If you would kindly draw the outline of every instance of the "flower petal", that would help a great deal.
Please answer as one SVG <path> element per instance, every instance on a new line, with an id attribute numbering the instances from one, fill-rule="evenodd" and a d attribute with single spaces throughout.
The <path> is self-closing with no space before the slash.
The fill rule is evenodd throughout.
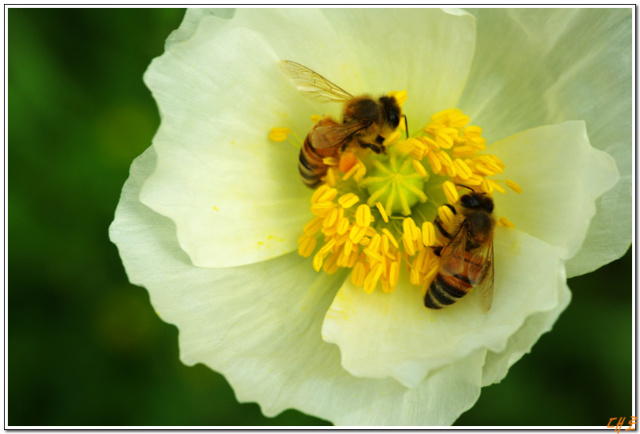
<path id="1" fill-rule="evenodd" d="M 320 335 L 323 316 L 344 276 L 313 272 L 307 259 L 300 258 L 295 253 L 262 263 L 228 269 L 212 269 L 193 267 L 178 245 L 173 222 L 137 201 L 141 187 L 156 165 L 155 149 L 150 148 L 134 162 L 110 231 L 110 238 L 117 244 L 131 282 L 148 287 L 154 307 L 162 318 L 180 327 L 181 357 L 186 364 L 204 363 L 226 376 L 241 401 L 257 401 L 266 415 L 272 416 L 288 408 L 295 408 L 342 425 L 449 425 L 464 411 L 471 407 L 479 396 L 485 352 L 477 352 L 432 374 L 419 388 L 407 389 L 392 379 L 380 380 L 355 378 L 341 368 L 338 348 L 322 341 Z"/>
<path id="2" fill-rule="evenodd" d="M 195 265 L 213 267 L 242 265 L 274 257 L 296 249 L 300 229 L 309 219 L 308 203 L 310 192 L 300 181 L 297 172 L 298 151 L 288 143 L 274 143 L 266 139 L 270 128 L 279 125 L 283 114 L 295 106 L 289 83 L 285 81 L 277 68 L 277 58 L 260 38 L 247 29 L 231 29 L 218 31 L 210 26 L 202 26 L 191 39 L 173 46 L 160 58 L 154 61 L 145 78 L 159 104 L 163 120 L 153 143 L 159 157 L 155 173 L 146 181 L 140 199 L 154 210 L 176 222 L 180 243 Z M 211 38 L 209 33 L 217 33 L 218 38 Z M 246 58 L 252 59 L 248 68 Z"/>
<path id="3" fill-rule="evenodd" d="M 489 151 L 499 157 L 506 165 L 505 177 L 512 177 L 523 189 L 522 194 L 495 195 L 496 213 L 505 216 L 515 224 L 516 228 L 539 238 L 550 244 L 564 248 L 566 252 L 564 258 L 571 258 L 581 247 L 591 220 L 596 211 L 595 203 L 597 198 L 616 184 L 618 177 L 614 159 L 606 153 L 592 148 L 587 137 L 584 122 L 575 121 L 556 125 L 536 128 L 514 135 L 490 146 Z"/>
<path id="4" fill-rule="evenodd" d="M 483 373 L 483 387 L 491 384 L 500 382 L 506 375 L 509 368 L 519 360 L 524 355 L 529 352 L 533 346 L 544 333 L 550 331 L 553 325 L 560 315 L 567 307 L 571 298 L 571 293 L 567 285 L 564 269 L 558 276 L 558 285 L 559 291 L 558 298 L 558 302 L 555 308 L 549 311 L 537 313 L 528 317 L 520 328 L 509 339 L 507 346 L 504 351 L 498 352 L 489 351 L 486 358 Z"/>
<path id="5" fill-rule="evenodd" d="M 524 320 L 535 313 L 549 311 L 555 308 L 558 302 L 558 275 L 564 267 L 560 259 L 561 250 L 519 231 L 497 227 L 495 237 L 495 292 L 493 306 L 489 313 L 485 314 L 473 293 L 460 301 L 454 306 L 438 311 L 426 309 L 419 289 L 404 282 L 399 285 L 394 293 L 388 294 L 378 291 L 368 294 L 348 282 L 343 285 L 325 318 L 322 337 L 328 342 L 336 343 L 341 349 L 343 367 L 356 376 L 379 378 L 393 377 L 408 387 L 417 387 L 430 372 L 454 362 L 482 349 L 501 352 L 506 349 L 509 337 L 521 327 Z"/>
<path id="6" fill-rule="evenodd" d="M 574 8 L 534 9 L 516 8 L 506 9 L 486 8 L 473 10 L 479 28 L 476 57 L 460 105 L 484 131 L 484 136 L 491 142 L 539 125 L 555 124 L 567 120 L 582 119 L 586 121 L 588 135 L 592 145 L 614 157 L 620 174 L 620 182 L 597 202 L 597 213 L 591 223 L 580 252 L 566 264 L 569 277 L 589 272 L 621 256 L 631 243 L 632 95 L 632 10 L 628 8 Z"/>
<path id="7" fill-rule="evenodd" d="M 444 109 L 455 106 L 464 88 L 475 48 L 475 19 L 470 15 L 460 10 L 418 9 L 322 9 L 340 39 L 349 42 L 349 61 L 357 66 L 357 75 L 361 77 L 362 88 L 357 90 L 376 94 L 405 89 L 410 91 L 403 109 L 409 118 L 411 128 L 421 128 L 431 115 Z"/>

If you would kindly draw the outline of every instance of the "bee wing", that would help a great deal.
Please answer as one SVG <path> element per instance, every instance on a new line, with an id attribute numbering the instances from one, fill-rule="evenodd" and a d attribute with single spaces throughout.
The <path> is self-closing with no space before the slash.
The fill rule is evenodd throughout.
<path id="1" fill-rule="evenodd" d="M 316 127 L 312 132 L 312 143 L 314 148 L 323 149 L 341 145 L 351 137 L 356 132 L 365 128 L 371 124 L 368 122 L 349 122 L 347 123 Z"/>
<path id="2" fill-rule="evenodd" d="M 446 246 L 441 251 L 440 269 L 442 273 L 454 276 L 463 274 L 465 269 L 465 264 L 466 248 L 468 233 L 468 226 L 463 222 Z"/>
<path id="3" fill-rule="evenodd" d="M 279 62 L 280 68 L 292 81 L 300 92 L 319 102 L 343 102 L 352 99 L 353 96 L 338 86 L 334 84 L 322 76 L 308 68 L 295 62 L 287 60 L 283 60 Z"/>
<path id="4" fill-rule="evenodd" d="M 448 274 L 466 280 L 476 288 L 481 295 L 481 303 L 485 312 L 489 311 L 492 304 L 494 284 L 494 264 L 493 243 L 488 243 L 470 251 L 466 249 L 468 236 L 469 238 L 468 225 L 463 221 L 458 230 L 451 240 L 443 249 L 441 253 L 441 263 L 440 268 L 442 273 Z"/>
<path id="5" fill-rule="evenodd" d="M 480 249 L 476 254 L 481 261 L 485 261 L 485 269 L 483 270 L 483 274 L 477 288 L 481 296 L 481 302 L 485 312 L 489 311 L 492 305 L 494 286 L 494 252 L 493 243 L 491 243 L 485 247 Z"/>

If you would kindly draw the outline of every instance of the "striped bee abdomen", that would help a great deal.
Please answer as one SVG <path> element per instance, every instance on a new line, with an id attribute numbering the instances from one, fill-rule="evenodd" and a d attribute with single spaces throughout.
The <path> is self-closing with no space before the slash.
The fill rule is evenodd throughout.
<path id="1" fill-rule="evenodd" d="M 311 143 L 310 138 L 310 133 L 305 139 L 299 155 L 299 165 L 298 163 L 299 172 L 304 183 L 311 188 L 316 188 L 322 183 L 322 178 L 327 174 L 328 166 L 322 161 L 323 157 L 318 154 Z"/>

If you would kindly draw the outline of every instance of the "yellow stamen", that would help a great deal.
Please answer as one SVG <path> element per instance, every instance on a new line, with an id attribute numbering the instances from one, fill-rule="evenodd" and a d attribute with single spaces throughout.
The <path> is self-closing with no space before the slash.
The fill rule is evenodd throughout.
<path id="1" fill-rule="evenodd" d="M 313 252 L 316 246 L 317 241 L 315 238 L 308 236 L 303 236 L 303 239 L 299 246 L 298 252 L 301 256 L 305 257 L 309 257 Z"/>
<path id="2" fill-rule="evenodd" d="M 435 228 L 432 222 L 426 220 L 423 224 L 422 229 L 423 243 L 426 247 L 435 245 L 436 236 L 435 233 Z"/>
<path id="3" fill-rule="evenodd" d="M 406 270 L 408 281 L 424 294 L 441 267 L 440 257 L 436 256 L 432 248 L 448 242 L 435 228 L 433 221 L 435 208 L 440 222 L 448 232 L 464 217 L 454 214 L 452 205 L 458 206 L 462 190 L 458 191 L 459 186 L 468 186 L 476 191 L 491 194 L 495 191 L 506 193 L 505 187 L 522 194 L 522 187 L 510 180 L 496 182 L 492 177 L 505 171 L 505 164 L 493 155 L 481 153 L 487 146 L 480 127 L 469 124 L 469 119 L 460 109 L 448 109 L 434 115 L 429 123 L 416 136 L 400 140 L 402 127 L 388 135 L 384 143 L 387 148 L 384 154 L 376 155 L 370 151 L 352 149 L 341 153 L 339 158 L 329 157 L 322 160 L 329 167 L 322 184 L 311 196 L 312 220 L 305 225 L 298 241 L 298 253 L 305 257 L 312 257 L 314 270 L 333 274 L 340 268 L 352 268 L 351 282 L 369 292 L 375 291 L 379 282 L 382 292 L 394 293 L 400 278 L 400 273 Z M 425 194 L 441 186 L 448 205 L 436 203 Z M 506 227 L 515 227 L 506 217 L 500 217 L 496 224 Z M 435 193 L 434 198 L 443 196 Z"/>
<path id="4" fill-rule="evenodd" d="M 347 193 L 339 198 L 338 202 L 343 208 L 347 209 L 351 207 L 356 204 L 360 200 L 358 196 L 353 193 Z"/>
<path id="5" fill-rule="evenodd" d="M 459 199 L 459 195 L 455 185 L 451 181 L 447 181 L 443 183 L 443 189 L 448 202 L 453 205 L 457 203 Z"/>
<path id="6" fill-rule="evenodd" d="M 376 207 L 380 213 L 385 223 L 389 223 L 389 218 L 384 208 L 380 202 L 376 202 Z"/>
<path id="7" fill-rule="evenodd" d="M 521 194 L 523 190 L 522 189 L 518 184 L 508 179 L 505 182 L 506 186 L 513 190 L 514 191 L 519 194 Z"/>
<path id="8" fill-rule="evenodd" d="M 446 206 L 442 206 L 438 208 L 438 215 L 443 223 L 448 226 L 452 223 L 454 219 L 454 215 L 450 208 Z"/>
<path id="9" fill-rule="evenodd" d="M 372 219 L 370 207 L 366 204 L 362 204 L 358 206 L 356 213 L 356 222 L 359 226 L 364 227 L 368 227 L 370 224 Z"/>
<path id="10" fill-rule="evenodd" d="M 418 173 L 422 176 L 426 177 L 428 174 L 426 170 L 422 164 L 421 163 L 421 162 L 416 159 L 412 159 L 412 164 L 417 173 Z"/>
<path id="11" fill-rule="evenodd" d="M 276 142 L 284 142 L 287 138 L 287 134 L 291 134 L 291 130 L 289 128 L 277 127 L 276 128 L 272 128 L 269 135 L 269 139 Z"/>
<path id="12" fill-rule="evenodd" d="M 497 224 L 502 226 L 511 228 L 515 228 L 515 225 L 505 217 L 504 216 L 499 219 L 498 218 Z"/>

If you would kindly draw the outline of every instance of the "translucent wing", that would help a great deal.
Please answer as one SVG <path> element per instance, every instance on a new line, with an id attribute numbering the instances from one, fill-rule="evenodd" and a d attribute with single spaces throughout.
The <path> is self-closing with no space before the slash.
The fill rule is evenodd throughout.
<path id="1" fill-rule="evenodd" d="M 492 305 L 494 286 L 494 252 L 493 243 L 491 243 L 474 251 L 474 261 L 481 262 L 482 260 L 485 265 L 483 272 L 477 285 L 478 291 L 481 297 L 481 303 L 485 311 L 488 312 Z"/>
<path id="2" fill-rule="evenodd" d="M 349 122 L 347 123 L 323 126 L 319 126 L 313 129 L 311 133 L 311 142 L 314 148 L 319 149 L 329 148 L 341 145 L 347 141 L 354 133 L 367 127 L 371 123 L 367 122 Z"/>
<path id="3" fill-rule="evenodd" d="M 454 276 L 474 286 L 480 294 L 481 298 L 481 303 L 485 311 L 489 310 L 492 304 L 494 284 L 494 266 L 493 243 L 487 243 L 477 248 L 468 250 L 467 247 L 469 235 L 467 222 L 463 221 L 458 230 L 450 241 L 443 249 L 441 253 L 441 273 Z"/>
<path id="4" fill-rule="evenodd" d="M 280 68 L 292 81 L 300 92 L 319 102 L 343 102 L 353 98 L 353 96 L 341 88 L 310 69 L 293 61 L 285 60 L 279 62 Z"/>

